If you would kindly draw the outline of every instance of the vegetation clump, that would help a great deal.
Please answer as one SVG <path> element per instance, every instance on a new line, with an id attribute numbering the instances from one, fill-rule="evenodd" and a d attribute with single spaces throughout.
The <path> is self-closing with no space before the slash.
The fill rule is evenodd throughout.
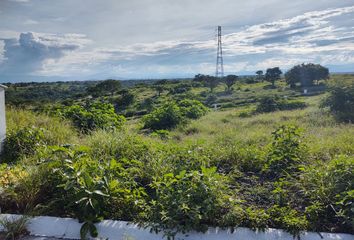
<path id="1" fill-rule="evenodd" d="M 210 226 L 229 228 L 246 227 L 256 230 L 264 230 L 268 228 L 281 228 L 298 238 L 303 231 L 354 233 L 353 214 L 354 145 L 352 117 L 353 107 L 351 83 L 354 77 L 347 75 L 332 75 L 327 84 L 339 79 L 328 93 L 320 92 L 316 95 L 304 95 L 295 88 L 288 88 L 282 76 L 278 74 L 276 89 L 263 81 L 266 75 L 259 71 L 257 76 L 237 77 L 237 88 L 231 87 L 225 91 L 225 84 L 208 85 L 203 76 L 199 76 L 203 81 L 183 80 L 143 81 L 139 84 L 122 81 L 122 89 L 101 93 L 95 96 L 87 91 L 88 87 L 96 86 L 98 82 L 78 83 L 53 83 L 53 89 L 74 88 L 78 93 L 67 92 L 68 99 L 33 97 L 25 109 L 8 106 L 7 111 L 8 138 L 5 144 L 5 157 L 1 155 L 0 174 L 0 206 L 2 212 L 23 214 L 31 210 L 36 214 L 78 218 L 82 224 L 81 235 L 82 239 L 99 234 L 94 224 L 102 219 L 111 219 L 135 222 L 171 238 L 178 232 L 204 231 Z M 26 88 L 48 88 L 47 83 L 14 85 L 9 88 L 11 104 L 15 98 L 25 96 Z M 324 100 L 329 110 L 318 108 Z M 59 118 L 46 109 L 56 109 Z M 204 103 L 216 107 L 211 111 Z M 164 90 L 160 92 L 157 86 L 163 86 Z"/>
<path id="2" fill-rule="evenodd" d="M 107 130 L 121 128 L 125 121 L 126 121 L 124 117 L 116 114 L 114 107 L 112 104 L 101 102 L 95 102 L 91 103 L 87 103 L 84 105 L 73 105 L 69 107 L 64 107 L 63 109 L 59 110 L 57 114 L 71 120 L 76 127 L 83 132 L 88 132 L 97 129 L 105 129 Z"/>
<path id="3" fill-rule="evenodd" d="M 330 110 L 339 121 L 348 122 L 354 122 L 354 83 L 340 83 L 342 84 L 337 83 L 336 85 L 332 86 L 329 96 L 325 99 L 322 105 L 322 106 L 329 107 Z"/>

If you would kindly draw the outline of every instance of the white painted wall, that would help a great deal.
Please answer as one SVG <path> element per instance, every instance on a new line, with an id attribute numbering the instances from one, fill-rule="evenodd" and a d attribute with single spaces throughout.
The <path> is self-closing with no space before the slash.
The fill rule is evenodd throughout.
<path id="1" fill-rule="evenodd" d="M 0 85 L 0 153 L 2 149 L 2 143 L 5 138 L 6 134 L 6 125 L 5 108 L 5 89 L 4 87 Z"/>
<path id="2" fill-rule="evenodd" d="M 269 229 L 264 232 L 256 232 L 246 228 L 238 228 L 233 232 L 216 228 L 211 228 L 205 233 L 200 233 L 192 232 L 187 235 L 180 234 L 174 239 L 179 240 L 263 240 L 294 240 L 291 235 L 282 230 L 274 229 Z M 38 217 L 32 218 L 28 226 L 31 235 L 45 237 L 54 237 L 62 239 L 80 239 L 80 230 L 81 224 L 76 220 L 69 218 L 61 218 L 40 216 L 42 217 Z M 139 228 L 136 224 L 120 221 L 105 220 L 97 224 L 96 224 L 99 234 L 99 239 L 120 240 L 166 240 L 161 233 L 159 234 L 150 233 L 148 229 Z M 317 233 L 311 232 L 306 232 L 301 236 L 301 240 L 354 240 L 354 235 L 346 234 L 321 233 L 322 237 Z M 0 214 L 0 218 L 6 217 L 9 218 L 16 218 L 20 216 L 18 215 Z M 2 230 L 0 225 L 0 231 Z"/>

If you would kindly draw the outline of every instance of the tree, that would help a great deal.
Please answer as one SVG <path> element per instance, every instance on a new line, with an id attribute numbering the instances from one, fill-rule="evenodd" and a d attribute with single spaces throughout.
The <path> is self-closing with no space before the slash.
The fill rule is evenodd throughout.
<path id="1" fill-rule="evenodd" d="M 160 85 L 157 85 L 154 87 L 157 92 L 157 93 L 159 97 L 164 90 L 165 90 L 164 86 Z"/>
<path id="2" fill-rule="evenodd" d="M 330 78 L 329 77 L 329 69 L 318 64 L 308 63 L 310 64 L 306 64 L 302 63 L 304 64 L 294 66 L 293 68 L 288 71 L 285 75 L 285 79 L 288 84 L 289 84 L 292 89 L 296 86 L 296 83 L 301 83 L 301 86 L 305 87 L 306 86 L 312 86 L 314 83 L 314 81 L 317 81 L 317 85 L 319 80 L 326 79 Z"/>
<path id="3" fill-rule="evenodd" d="M 275 81 L 279 80 L 281 77 L 282 71 L 278 68 L 280 67 L 273 67 L 275 68 L 270 68 L 266 70 L 265 79 L 267 81 L 272 83 L 272 87 L 275 87 Z"/>
<path id="4" fill-rule="evenodd" d="M 88 92 L 89 93 L 95 96 L 98 96 L 104 94 L 109 93 L 113 96 L 115 92 L 121 89 L 121 82 L 117 80 L 110 79 L 100 82 L 93 87 L 92 87 L 87 90 Z"/>
<path id="5" fill-rule="evenodd" d="M 328 107 L 332 113 L 338 121 L 347 122 L 354 122 L 354 83 L 350 82 L 344 82 L 339 83 L 337 82 L 331 89 L 329 96 L 324 101 L 322 105 Z"/>
<path id="6" fill-rule="evenodd" d="M 214 88 L 219 84 L 219 79 L 213 76 L 200 74 L 198 74 L 194 77 L 194 81 L 201 82 L 206 86 L 209 87 L 211 92 L 213 92 Z"/>
<path id="7" fill-rule="evenodd" d="M 264 78 L 263 71 L 262 70 L 258 70 L 256 73 L 258 81 L 262 81 L 263 83 Z"/>
<path id="8" fill-rule="evenodd" d="M 238 78 L 238 76 L 234 75 L 230 75 L 226 76 L 224 79 L 223 77 L 223 82 L 226 84 L 228 92 L 229 91 L 231 91 L 231 87 L 235 84 Z"/>

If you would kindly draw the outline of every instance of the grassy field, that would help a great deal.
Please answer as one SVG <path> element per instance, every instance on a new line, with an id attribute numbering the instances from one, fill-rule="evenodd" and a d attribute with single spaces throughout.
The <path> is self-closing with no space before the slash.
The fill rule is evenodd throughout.
<path id="1" fill-rule="evenodd" d="M 289 89 L 284 82 L 279 82 L 274 90 L 266 82 L 246 83 L 247 79 L 237 83 L 230 94 L 221 83 L 211 94 L 207 88 L 200 85 L 189 87 L 179 93 L 170 92 L 193 82 L 189 80 L 169 82 L 159 96 L 153 84 L 132 86 L 128 89 L 136 98 L 131 105 L 118 109 L 118 113 L 153 111 L 141 105 L 150 98 L 153 110 L 167 102 L 179 101 L 186 98 L 199 100 L 207 105 L 208 98 L 213 98 L 209 111 L 204 116 L 160 133 L 143 129 L 143 117 L 138 114 L 127 114 L 127 121 L 120 130 L 98 129 L 85 133 L 78 130 L 73 122 L 39 110 L 38 102 L 23 109 L 9 105 L 7 109 L 7 121 L 9 133 L 24 146 L 31 146 L 16 159 L 0 165 L 0 187 L 5 194 L 0 197 L 0 203 L 5 212 L 23 213 L 29 210 L 35 214 L 46 214 L 60 216 L 82 217 L 90 223 L 94 213 L 94 219 L 101 217 L 140 222 L 173 236 L 172 227 L 182 231 L 196 230 L 202 231 L 208 226 L 236 227 L 243 226 L 258 230 L 270 227 L 284 228 L 295 236 L 304 230 L 354 233 L 354 226 L 350 221 L 354 213 L 350 207 L 353 189 L 354 143 L 354 125 L 350 123 L 341 123 L 325 108 L 320 107 L 323 101 L 329 94 L 325 87 L 308 95 L 303 95 L 301 89 Z M 275 95 L 287 100 L 305 102 L 306 108 L 260 113 L 255 111 L 262 97 Z M 82 103 L 88 99 L 111 102 L 121 95 L 117 93 L 92 99 L 88 96 L 72 97 L 72 104 Z M 354 76 L 334 75 L 330 81 L 354 81 Z M 90 210 L 78 200 L 86 198 L 95 202 Z M 211 107 L 212 102 L 220 104 L 217 111 Z M 62 103 L 48 101 L 45 106 L 57 105 Z M 274 161 L 281 161 L 276 165 L 272 165 Z"/>

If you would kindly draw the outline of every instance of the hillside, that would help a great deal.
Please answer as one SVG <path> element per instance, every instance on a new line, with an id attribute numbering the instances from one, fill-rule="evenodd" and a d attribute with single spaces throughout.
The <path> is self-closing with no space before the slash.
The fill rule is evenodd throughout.
<path id="1" fill-rule="evenodd" d="M 257 81 L 254 77 L 240 78 L 235 84 L 232 91 L 225 91 L 225 85 L 220 83 L 212 92 L 204 84 L 190 80 L 156 81 L 126 87 L 122 86 L 112 93 L 96 89 L 87 91 L 93 84 L 72 85 L 66 97 L 60 99 L 33 95 L 30 102 L 25 103 L 30 92 L 49 92 L 64 88 L 65 83 L 41 84 L 21 86 L 11 85 L 7 94 L 8 149 L 2 157 L 3 162 L 0 166 L 0 204 L 3 212 L 42 214 L 81 218 L 90 224 L 98 219 L 105 218 L 139 222 L 144 225 L 173 236 L 175 231 L 204 230 L 209 226 L 234 227 L 242 226 L 258 229 L 273 227 L 286 229 L 296 237 L 302 230 L 354 233 L 353 217 L 354 165 L 354 125 L 337 119 L 323 104 L 330 94 L 331 85 L 336 82 L 354 82 L 354 75 L 334 75 L 328 81 L 311 88 L 306 95 L 300 87 L 291 90 L 282 79 L 273 89 L 268 82 Z M 176 121 L 174 127 L 161 128 L 157 125 L 147 125 L 147 121 L 173 121 L 167 115 Z M 169 109 L 168 114 L 164 114 L 163 109 Z"/>

